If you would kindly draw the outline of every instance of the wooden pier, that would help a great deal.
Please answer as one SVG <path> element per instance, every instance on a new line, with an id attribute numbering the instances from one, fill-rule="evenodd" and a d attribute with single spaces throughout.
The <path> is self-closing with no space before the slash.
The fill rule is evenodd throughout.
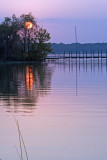
<path id="1" fill-rule="evenodd" d="M 88 52 L 86 51 L 80 52 L 80 51 L 72 53 L 74 52 L 70 51 L 69 53 L 64 52 L 63 54 L 61 53 L 49 54 L 46 59 L 96 59 L 94 58 L 99 59 L 101 59 L 106 58 L 107 60 L 107 51 L 104 52 L 100 51 L 95 52 L 95 51 Z"/>

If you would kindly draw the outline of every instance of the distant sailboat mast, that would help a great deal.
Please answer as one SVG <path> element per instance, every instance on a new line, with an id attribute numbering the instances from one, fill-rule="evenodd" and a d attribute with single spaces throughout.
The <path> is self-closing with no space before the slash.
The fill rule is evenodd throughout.
<path id="1" fill-rule="evenodd" d="M 77 30 L 75 25 L 75 35 L 76 47 L 76 53 L 77 51 Z"/>

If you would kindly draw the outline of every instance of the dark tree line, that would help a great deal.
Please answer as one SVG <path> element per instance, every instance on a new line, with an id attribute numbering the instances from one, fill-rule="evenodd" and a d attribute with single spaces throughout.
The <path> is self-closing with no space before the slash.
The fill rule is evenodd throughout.
<path id="1" fill-rule="evenodd" d="M 49 52 L 52 52 L 51 46 L 49 42 L 50 38 L 50 34 L 48 33 L 46 29 L 41 28 L 37 23 L 37 22 L 30 12 L 29 14 L 23 14 L 19 17 L 18 18 L 14 15 L 11 16 L 13 17 L 5 17 L 4 21 L 0 24 L 0 60 L 6 60 L 4 61 L 13 60 L 42 60 L 46 57 Z"/>

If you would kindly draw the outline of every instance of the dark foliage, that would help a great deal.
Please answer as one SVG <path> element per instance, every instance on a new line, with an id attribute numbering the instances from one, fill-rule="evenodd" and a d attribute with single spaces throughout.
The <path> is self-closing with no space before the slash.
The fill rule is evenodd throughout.
<path id="1" fill-rule="evenodd" d="M 40 27 L 37 23 L 34 17 L 33 17 L 31 13 L 27 14 L 23 14 L 18 18 L 14 15 L 11 17 L 5 17 L 4 21 L 0 24 L 0 60 L 6 61 L 11 60 L 24 61 L 29 60 L 33 61 L 34 60 L 43 60 L 45 57 L 46 59 L 47 54 L 52 51 L 50 43 L 48 42 L 50 39 L 50 35 L 47 31 L 47 30 Z M 30 25 L 26 26 L 26 22 L 30 22 Z"/>

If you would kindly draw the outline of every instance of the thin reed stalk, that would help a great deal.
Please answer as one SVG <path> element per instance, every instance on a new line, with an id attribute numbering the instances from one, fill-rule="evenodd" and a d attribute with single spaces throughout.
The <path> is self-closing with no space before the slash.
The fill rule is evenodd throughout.
<path id="1" fill-rule="evenodd" d="M 23 151 L 22 147 L 23 147 L 25 152 L 26 158 L 28 160 L 28 156 L 26 147 L 24 141 L 21 131 L 19 126 L 18 119 L 17 121 L 14 115 L 14 117 L 18 130 L 19 139 L 20 149 L 20 155 L 19 153 L 16 147 L 15 147 L 17 152 L 20 159 L 21 160 L 23 160 Z"/>
<path id="2" fill-rule="evenodd" d="M 19 157 L 20 160 L 21 160 L 21 157 L 16 146 L 15 147 L 15 148 Z"/>

